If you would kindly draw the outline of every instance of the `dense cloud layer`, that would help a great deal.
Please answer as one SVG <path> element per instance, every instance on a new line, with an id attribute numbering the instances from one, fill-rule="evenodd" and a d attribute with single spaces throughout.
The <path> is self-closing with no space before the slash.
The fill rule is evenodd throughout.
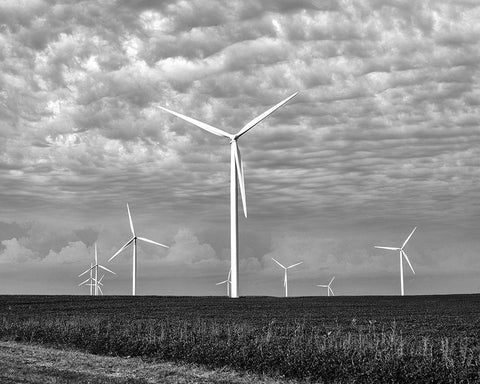
<path id="1" fill-rule="evenodd" d="M 412 260 L 423 276 L 470 271 L 480 246 L 475 229 L 480 223 L 479 185 L 480 171 L 480 85 L 480 6 L 470 1 L 272 1 L 142 1 L 54 2 L 15 0 L 0 3 L 0 265 L 0 282 L 22 263 L 32 270 L 52 264 L 74 276 L 73 263 L 89 265 L 93 242 L 98 241 L 103 253 L 111 256 L 130 236 L 124 203 L 130 202 L 139 225 L 158 241 L 173 245 L 168 252 L 147 245 L 139 251 L 150 267 L 143 279 L 176 275 L 192 276 L 200 288 L 190 293 L 216 293 L 210 284 L 228 269 L 228 142 L 163 113 L 158 107 L 165 106 L 236 133 L 247 121 L 298 89 L 300 95 L 239 140 L 245 165 L 249 219 L 240 219 L 241 267 L 245 279 L 278 274 L 269 258 L 282 258 L 285 262 L 306 261 L 298 270 L 299 279 L 327 278 L 332 274 L 368 279 L 385 274 L 398 275 L 397 260 L 371 248 L 378 240 L 400 243 L 415 224 L 420 228 L 411 245 Z M 418 285 L 415 293 L 443 291 L 434 278 Z M 129 255 L 119 259 L 127 280 Z M 476 291 L 468 280 L 455 291 Z M 247 293 L 276 293 L 271 288 L 259 287 Z"/>

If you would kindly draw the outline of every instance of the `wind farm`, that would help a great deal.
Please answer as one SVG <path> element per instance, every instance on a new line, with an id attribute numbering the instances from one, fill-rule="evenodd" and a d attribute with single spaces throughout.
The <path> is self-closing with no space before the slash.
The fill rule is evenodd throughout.
<path id="1" fill-rule="evenodd" d="M 74 2 L 38 1 L 0 1 L 0 383 L 201 383 L 480 383 L 480 235 L 480 159 L 480 3 L 473 1 L 260 1 L 140 1 Z"/>

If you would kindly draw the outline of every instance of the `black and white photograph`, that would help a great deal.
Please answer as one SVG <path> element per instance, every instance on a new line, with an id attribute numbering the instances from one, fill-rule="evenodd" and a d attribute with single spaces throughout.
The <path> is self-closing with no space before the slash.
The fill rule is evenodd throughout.
<path id="1" fill-rule="evenodd" d="M 0 383 L 141 384 L 151 383 L 278 384 L 311 383 L 480 383 L 480 0 L 0 0 Z"/>

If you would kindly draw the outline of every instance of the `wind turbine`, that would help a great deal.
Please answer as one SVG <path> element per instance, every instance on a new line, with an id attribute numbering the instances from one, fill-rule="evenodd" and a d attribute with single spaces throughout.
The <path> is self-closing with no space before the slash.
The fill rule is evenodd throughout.
<path id="1" fill-rule="evenodd" d="M 404 250 L 404 248 L 412 236 L 415 231 L 417 227 L 415 227 L 400 248 L 396 247 L 374 246 L 376 248 L 390 250 L 399 251 L 400 265 L 400 269 L 401 291 L 401 296 L 404 296 L 404 283 L 403 262 L 403 257 L 405 258 L 409 266 L 414 274 L 415 274 L 415 272 L 409 260 L 407 255 Z"/>
<path id="2" fill-rule="evenodd" d="M 230 297 L 230 293 L 231 275 L 231 271 L 229 271 L 227 278 L 227 280 L 225 280 L 216 284 L 217 285 L 219 285 L 226 284 L 227 292 L 227 297 Z"/>
<path id="3" fill-rule="evenodd" d="M 110 261 L 113 259 L 127 247 L 133 242 L 133 255 L 132 278 L 132 295 L 135 296 L 136 292 L 135 293 L 136 288 L 137 262 L 137 240 L 140 240 L 149 243 L 157 245 L 162 247 L 169 248 L 168 246 L 162 244 L 149 239 L 143 237 L 137 236 L 135 232 L 131 215 L 128 203 L 127 204 L 127 208 L 130 226 L 132 233 L 133 237 L 114 254 L 108 261 Z"/>
<path id="4" fill-rule="evenodd" d="M 98 263 L 98 259 L 97 244 L 95 243 L 94 247 L 95 251 L 94 253 L 95 263 L 93 266 L 91 263 L 91 267 L 79 275 L 78 277 L 80 277 L 85 274 L 91 271 L 94 271 L 94 277 L 91 277 L 84 282 L 81 284 L 83 284 L 92 279 L 95 281 L 95 296 L 98 296 L 98 284 L 96 284 L 98 280 L 98 268 L 100 268 L 104 270 L 113 274 L 117 274 L 116 273 L 103 266 Z"/>
<path id="5" fill-rule="evenodd" d="M 97 283 L 96 283 L 94 278 L 92 277 L 79 284 L 79 286 L 86 285 L 90 287 L 90 291 L 92 292 L 92 288 L 95 287 L 97 287 L 102 296 L 103 294 L 103 293 L 100 287 L 104 285 L 102 282 L 102 281 L 105 276 L 106 275 L 102 275 L 102 276 L 98 281 Z M 92 295 L 92 293 L 89 294 Z"/>
<path id="6" fill-rule="evenodd" d="M 288 297 L 288 269 L 289 269 L 303 263 L 303 261 L 286 267 L 273 258 L 272 259 L 272 260 L 285 270 L 284 281 L 285 293 L 285 297 Z"/>
<path id="7" fill-rule="evenodd" d="M 317 285 L 318 287 L 322 287 L 327 288 L 327 296 L 330 296 L 330 292 L 334 297 L 334 293 L 332 289 L 331 290 L 331 285 L 335 278 L 335 275 L 331 280 L 328 285 Z"/>
<path id="8" fill-rule="evenodd" d="M 218 136 L 228 139 L 230 142 L 231 153 L 230 158 L 230 226 L 231 248 L 231 298 L 239 298 L 238 269 L 238 231 L 237 227 L 238 223 L 237 214 L 237 176 L 239 185 L 244 214 L 247 218 L 247 212 L 243 165 L 237 140 L 248 131 L 267 117 L 281 107 L 298 94 L 298 91 L 288 97 L 253 119 L 246 124 L 239 130 L 237 134 L 230 134 L 220 129 L 195 119 L 186 116 L 163 107 L 161 109 L 182 119 L 200 128 Z"/>

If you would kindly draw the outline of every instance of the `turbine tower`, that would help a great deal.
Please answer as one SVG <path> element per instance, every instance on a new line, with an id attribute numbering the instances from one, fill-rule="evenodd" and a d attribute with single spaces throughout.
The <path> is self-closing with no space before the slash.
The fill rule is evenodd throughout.
<path id="1" fill-rule="evenodd" d="M 135 232 L 131 215 L 128 203 L 127 204 L 127 209 L 129 220 L 130 226 L 132 233 L 133 237 L 124 245 L 108 260 L 109 262 L 113 259 L 127 247 L 132 243 L 133 243 L 132 280 L 132 295 L 135 296 L 136 292 L 136 286 L 137 264 L 137 240 L 139 240 L 156 245 L 166 248 L 170 248 L 167 246 L 149 239 L 143 237 L 137 236 Z"/>
<path id="2" fill-rule="evenodd" d="M 375 248 L 382 249 L 397 251 L 399 251 L 400 267 L 401 292 L 401 296 L 404 296 L 404 282 L 403 261 L 403 257 L 405 258 L 407 262 L 413 273 L 414 274 L 416 273 L 415 272 L 409 260 L 407 255 L 404 250 L 404 248 L 412 236 L 415 231 L 417 227 L 415 227 L 400 248 L 396 247 L 374 246 Z"/>
<path id="3" fill-rule="evenodd" d="M 332 289 L 331 290 L 331 285 L 335 278 L 335 275 L 331 280 L 328 285 L 317 285 L 318 287 L 322 287 L 327 288 L 327 296 L 330 296 L 330 292 L 334 297 L 334 293 Z"/>
<path id="4" fill-rule="evenodd" d="M 227 297 L 230 297 L 230 293 L 231 275 L 231 271 L 229 271 L 228 275 L 226 280 L 223 281 L 216 284 L 217 285 L 227 284 L 226 285 L 227 293 Z"/>
<path id="5" fill-rule="evenodd" d="M 303 263 L 303 261 L 286 267 L 279 262 L 273 258 L 272 259 L 273 261 L 283 268 L 285 272 L 284 277 L 285 296 L 286 297 L 288 297 L 288 269 L 294 267 Z"/>
<path id="6" fill-rule="evenodd" d="M 200 128 L 218 136 L 223 137 L 229 140 L 231 149 L 230 162 L 230 225 L 231 247 L 231 298 L 239 298 L 238 269 L 238 231 L 237 227 L 238 223 L 237 214 L 237 177 L 240 190 L 244 214 L 247 218 L 247 212 L 243 166 L 237 140 L 248 131 L 286 103 L 299 93 L 296 92 L 283 100 L 249 122 L 235 135 L 226 132 L 220 129 L 168 109 L 163 107 L 161 109 L 182 119 Z"/>
<path id="7" fill-rule="evenodd" d="M 91 277 L 81 284 L 85 284 L 88 281 L 92 279 L 95 281 L 94 287 L 95 289 L 95 296 L 98 296 L 98 284 L 96 283 L 98 280 L 98 268 L 100 268 L 104 270 L 113 274 L 117 274 L 116 273 L 103 266 L 98 263 L 98 259 L 97 244 L 95 243 L 94 247 L 95 251 L 94 256 L 95 260 L 95 264 L 93 266 L 91 263 L 91 267 L 79 275 L 79 277 L 93 270 L 94 276 L 95 277 Z M 91 287 L 92 282 L 89 283 L 90 287 Z"/>

